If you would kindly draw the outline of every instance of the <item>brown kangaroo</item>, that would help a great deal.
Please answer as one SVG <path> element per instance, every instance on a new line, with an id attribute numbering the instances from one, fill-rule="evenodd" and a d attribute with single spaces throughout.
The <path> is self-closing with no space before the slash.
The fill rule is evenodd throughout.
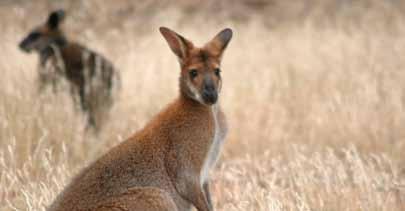
<path id="1" fill-rule="evenodd" d="M 79 101 L 82 111 L 87 114 L 88 124 L 96 129 L 100 128 L 103 119 L 113 103 L 113 96 L 116 92 L 120 82 L 118 73 L 110 62 L 102 56 L 92 51 L 77 43 L 68 40 L 62 31 L 60 26 L 64 19 L 66 13 L 62 10 L 51 12 L 46 23 L 32 30 L 21 42 L 19 46 L 23 51 L 27 52 L 36 51 L 39 55 L 39 69 L 38 67 L 39 76 L 38 85 L 41 92 L 50 84 L 55 92 L 62 78 L 66 79 L 69 84 L 72 97 L 75 102 Z"/>
<path id="2" fill-rule="evenodd" d="M 227 130 L 225 117 L 220 108 L 218 100 L 222 82 L 220 67 L 222 55 L 232 37 L 232 31 L 228 29 L 223 30 L 202 48 L 195 47 L 192 43 L 180 35 L 167 28 L 161 27 L 160 31 L 179 60 L 181 68 L 180 85 L 180 96 L 142 129 L 126 141 L 115 147 L 80 173 L 73 180 L 56 199 L 50 207 L 48 211 L 95 210 L 138 210 L 142 211 L 153 210 L 190 210 L 192 205 L 200 211 L 213 211 L 209 187 L 209 172 L 213 167 L 218 158 Z"/>

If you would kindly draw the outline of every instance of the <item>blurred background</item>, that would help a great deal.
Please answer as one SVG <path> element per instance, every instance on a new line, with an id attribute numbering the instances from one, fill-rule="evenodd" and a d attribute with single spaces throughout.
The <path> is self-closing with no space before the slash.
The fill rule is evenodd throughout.
<path id="1" fill-rule="evenodd" d="M 113 0 L 37 0 L 33 1 L 15 0 L 0 0 L 0 210 L 43 210 L 80 169 L 137 131 L 157 113 L 178 95 L 179 66 L 175 57 L 158 31 L 159 25 L 168 27 L 201 46 L 225 27 L 234 29 L 234 36 L 223 58 L 222 70 L 224 83 L 221 104 L 227 116 L 230 127 L 226 145 L 217 168 L 212 172 L 213 194 L 216 210 L 405 210 L 405 36 L 405 1 L 395 0 L 220 0 L 177 0 Z M 36 91 L 38 57 L 34 54 L 24 54 L 16 46 L 33 28 L 43 23 L 51 10 L 64 8 L 67 12 L 63 27 L 68 39 L 79 42 L 109 58 L 121 73 L 123 86 L 109 121 L 98 135 L 85 132 L 85 117 L 74 110 L 68 91 L 56 94 L 49 93 L 39 96 Z"/>

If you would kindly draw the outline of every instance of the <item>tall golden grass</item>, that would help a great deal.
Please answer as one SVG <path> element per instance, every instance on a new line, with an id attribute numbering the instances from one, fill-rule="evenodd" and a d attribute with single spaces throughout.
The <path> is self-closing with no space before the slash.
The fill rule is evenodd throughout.
<path id="1" fill-rule="evenodd" d="M 178 94 L 177 82 L 179 71 L 177 61 L 156 29 L 164 24 L 200 44 L 209 39 L 224 27 L 233 27 L 235 35 L 224 57 L 223 70 L 224 85 L 221 100 L 230 125 L 230 131 L 221 161 L 213 173 L 213 196 L 217 210 L 405 210 L 405 88 L 405 1 L 346 1 L 330 0 L 284 1 L 280 0 L 208 1 L 131 1 L 127 0 L 107 1 L 57 1 L 39 0 L 35 1 L 5 1 L 0 4 L 0 115 L 0 210 L 44 210 L 70 179 L 83 167 L 139 129 L 155 114 Z M 121 72 L 123 81 L 122 92 L 113 109 L 111 119 L 99 135 L 86 134 L 84 118 L 74 107 L 67 93 L 37 95 L 35 84 L 37 57 L 20 52 L 16 44 L 33 27 L 45 19 L 49 11 L 61 7 L 66 8 L 68 13 L 64 29 L 71 39 L 77 40 L 109 57 Z"/>

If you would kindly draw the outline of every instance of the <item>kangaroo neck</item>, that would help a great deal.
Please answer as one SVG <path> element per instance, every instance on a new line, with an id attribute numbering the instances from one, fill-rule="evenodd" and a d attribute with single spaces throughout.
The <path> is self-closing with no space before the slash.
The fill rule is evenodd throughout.
<path id="1" fill-rule="evenodd" d="M 61 51 L 61 50 L 67 46 L 68 46 L 68 42 L 66 38 L 64 37 L 61 37 L 54 39 L 50 44 L 43 49 L 39 51 L 40 59 L 41 63 L 47 62 L 46 61 L 47 59 L 52 56 L 55 55 L 55 50 Z"/>
<path id="2" fill-rule="evenodd" d="M 211 105 L 207 105 L 203 104 L 188 96 L 186 93 L 182 92 L 181 93 L 179 99 L 182 105 L 193 111 L 207 112 L 212 111 L 213 108 L 217 106 L 217 104 Z"/>

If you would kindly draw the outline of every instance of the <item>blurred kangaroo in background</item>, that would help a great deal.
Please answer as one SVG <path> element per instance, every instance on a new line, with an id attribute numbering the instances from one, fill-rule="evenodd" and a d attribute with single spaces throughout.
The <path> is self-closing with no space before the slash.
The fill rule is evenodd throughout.
<path id="1" fill-rule="evenodd" d="M 120 77 L 118 73 L 110 62 L 102 56 L 77 43 L 69 41 L 61 30 L 60 26 L 64 19 L 66 13 L 62 10 L 51 12 L 46 22 L 32 30 L 21 42 L 19 46 L 22 50 L 28 53 L 34 51 L 39 54 L 39 66 L 38 70 L 39 76 L 38 81 L 39 91 L 41 92 L 49 85 L 55 91 L 62 80 L 66 80 L 69 84 L 71 95 L 75 104 L 79 103 L 82 111 L 87 115 L 88 125 L 98 130 L 110 109 L 113 103 L 113 99 L 120 85 Z"/>
<path id="2" fill-rule="evenodd" d="M 161 27 L 160 31 L 179 60 L 181 68 L 180 79 L 180 95 L 174 102 L 170 104 L 142 129 L 130 138 L 111 150 L 76 176 L 50 206 L 49 211 L 104 210 L 137 211 L 176 211 L 188 211 L 194 206 L 199 211 L 213 211 L 209 187 L 209 172 L 214 166 L 219 156 L 227 131 L 226 120 L 218 102 L 222 82 L 220 66 L 223 53 L 232 37 L 232 31 L 228 29 L 223 30 L 202 48 L 196 47 L 189 40 L 167 28 Z"/>

